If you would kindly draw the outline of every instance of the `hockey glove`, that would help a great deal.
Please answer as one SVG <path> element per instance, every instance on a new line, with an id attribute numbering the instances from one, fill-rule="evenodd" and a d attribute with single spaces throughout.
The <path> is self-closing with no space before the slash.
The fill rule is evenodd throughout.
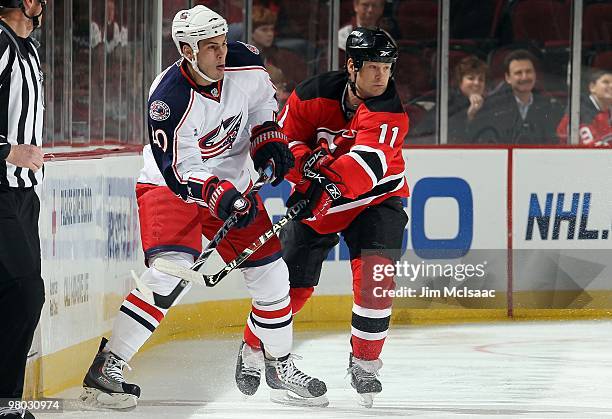
<path id="1" fill-rule="evenodd" d="M 258 211 L 258 206 L 255 196 L 243 196 L 234 186 L 230 181 L 221 181 L 207 189 L 207 194 L 206 201 L 211 214 L 215 217 L 224 221 L 228 219 L 234 213 L 238 215 L 238 221 L 236 225 L 237 228 L 242 228 L 247 226 L 256 218 Z"/>
<path id="2" fill-rule="evenodd" d="M 294 193 L 298 193 L 303 197 L 304 197 L 311 184 L 310 180 L 304 176 L 304 170 L 318 171 L 321 167 L 326 166 L 332 163 L 334 159 L 326 143 L 315 149 L 296 160 L 298 170 L 302 178 L 295 184 Z M 296 203 L 300 200 L 298 199 L 293 203 Z"/>
<path id="3" fill-rule="evenodd" d="M 288 146 L 288 139 L 281 131 L 277 123 L 272 121 L 268 121 L 252 129 L 250 153 L 256 170 L 262 169 L 267 165 L 269 161 L 272 161 L 274 168 L 274 180 L 271 186 L 276 186 L 283 181 L 285 175 L 294 165 L 294 157 Z"/>
<path id="4" fill-rule="evenodd" d="M 309 181 L 297 185 L 287 202 L 287 207 L 291 207 L 304 198 L 308 201 L 308 205 L 295 219 L 314 218 L 318 220 L 325 216 L 334 202 L 342 197 L 342 186 L 332 182 L 329 178 L 318 172 L 306 168 L 304 173 L 305 177 Z"/>
<path id="5" fill-rule="evenodd" d="M 310 170 L 319 171 L 321 167 L 328 167 L 335 159 L 332 154 L 327 143 L 325 142 L 315 149 L 305 158 L 301 161 L 302 165 L 300 169 L 302 174 L 305 175 L 305 170 Z"/>

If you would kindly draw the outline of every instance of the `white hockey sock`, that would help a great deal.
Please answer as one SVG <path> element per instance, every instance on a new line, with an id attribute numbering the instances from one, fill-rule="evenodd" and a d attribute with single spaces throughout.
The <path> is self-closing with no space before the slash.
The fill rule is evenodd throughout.
<path id="1" fill-rule="evenodd" d="M 177 304 L 190 288 L 191 284 L 181 289 L 176 289 L 181 279 L 161 272 L 153 268 L 148 268 L 141 277 L 141 281 L 156 294 L 166 300 L 160 306 L 148 303 L 140 291 L 134 289 L 125 299 L 115 320 L 111 337 L 105 347 L 128 363 L 134 355 L 138 351 L 160 324 L 170 307 Z M 176 252 L 167 252 L 158 256 L 188 267 L 193 263 L 193 255 Z M 173 296 L 173 291 L 179 294 Z"/>
<path id="2" fill-rule="evenodd" d="M 168 310 L 157 307 L 146 302 L 142 294 L 135 288 L 125 299 L 115 320 L 111 338 L 105 347 L 128 363 L 134 355 L 152 334 L 159 325 L 165 316 Z"/>
<path id="3" fill-rule="evenodd" d="M 288 354 L 292 348 L 293 331 L 292 322 L 292 313 L 289 295 L 278 302 L 266 303 L 258 302 L 253 300 L 252 305 L 252 309 L 247 320 L 247 325 L 262 342 L 267 353 L 276 358 L 282 357 Z"/>

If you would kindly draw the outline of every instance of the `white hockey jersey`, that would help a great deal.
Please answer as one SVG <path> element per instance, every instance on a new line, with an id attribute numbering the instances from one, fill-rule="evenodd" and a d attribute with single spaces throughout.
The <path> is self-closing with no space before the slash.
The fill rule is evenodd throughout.
<path id="1" fill-rule="evenodd" d="M 137 182 L 167 186 L 185 201 L 205 205 L 203 198 L 203 186 L 213 177 L 230 181 L 240 192 L 244 192 L 250 184 L 249 160 L 250 134 L 252 128 L 266 121 L 275 120 L 278 108 L 273 85 L 256 48 L 246 43 L 229 43 L 224 78 L 220 81 L 205 87 L 196 85 L 186 69 L 187 62 L 181 59 L 158 75 L 151 86 L 148 103 L 149 145 L 143 149 L 144 165 Z"/>

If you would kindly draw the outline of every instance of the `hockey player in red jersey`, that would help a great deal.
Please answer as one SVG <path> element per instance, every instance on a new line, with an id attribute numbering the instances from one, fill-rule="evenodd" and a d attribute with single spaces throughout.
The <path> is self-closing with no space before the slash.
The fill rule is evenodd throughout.
<path id="1" fill-rule="evenodd" d="M 221 16 L 199 4 L 192 9 L 179 11 L 172 22 L 172 36 L 182 59 L 165 70 L 155 79 L 150 90 L 148 119 L 150 143 L 143 150 L 144 164 L 136 188 L 143 250 L 149 266 L 159 257 L 189 268 L 202 251 L 202 233 L 210 240 L 230 216 L 237 215 L 237 228 L 231 230 L 216 248 L 227 263 L 272 226 L 260 197 L 246 193 L 251 184 L 250 160 L 257 171 L 272 163 L 274 171 L 273 186 L 279 183 L 294 163 L 287 139 L 275 121 L 277 110 L 275 91 L 256 48 L 242 43 L 226 43 L 227 23 Z M 286 402 L 285 398 L 298 399 L 301 404 L 327 405 L 325 384 L 297 369 L 293 362 L 292 348 L 292 315 L 289 292 L 288 270 L 282 258 L 279 239 L 274 236 L 241 266 L 252 301 L 249 324 L 257 325 L 255 333 L 266 349 L 253 361 L 266 370 L 266 382 L 274 391 L 275 401 Z M 149 267 L 140 278 L 140 282 L 153 292 L 153 303 L 138 289 L 134 289 L 125 299 L 116 318 L 110 340 L 103 339 L 99 351 L 85 377 L 81 399 L 86 403 L 112 408 L 135 407 L 141 388 L 124 380 L 123 369 L 158 326 L 170 308 L 178 303 L 191 286 L 188 282 Z"/>
<path id="2" fill-rule="evenodd" d="M 392 76 L 398 54 L 397 45 L 387 33 L 378 29 L 356 28 L 347 39 L 346 50 L 347 56 L 346 71 L 335 71 L 316 76 L 301 83 L 291 95 L 279 116 L 279 124 L 289 140 L 296 165 L 285 177 L 296 185 L 287 203 L 288 207 L 305 197 L 311 204 L 300 221 L 293 221 L 280 231 L 284 259 L 289 267 L 293 313 L 297 313 L 311 295 L 319 280 L 322 264 L 328 253 L 338 242 L 338 233 L 342 233 L 349 247 L 353 280 L 353 301 L 349 366 L 352 384 L 366 406 L 371 406 L 373 397 L 383 389 L 377 377 L 382 364 L 379 358 L 389 326 L 392 302 L 390 298 L 371 298 L 372 278 L 366 266 L 375 263 L 389 263 L 399 258 L 404 228 L 408 220 L 400 200 L 408 195 L 408 187 L 404 177 L 403 140 L 408 131 L 409 121 L 398 96 Z M 249 322 L 244 335 L 250 353 L 257 350 L 256 330 Z M 393 276 L 388 276 L 375 285 L 384 289 L 394 288 Z M 237 373 L 236 379 L 239 388 L 244 377 Z"/>

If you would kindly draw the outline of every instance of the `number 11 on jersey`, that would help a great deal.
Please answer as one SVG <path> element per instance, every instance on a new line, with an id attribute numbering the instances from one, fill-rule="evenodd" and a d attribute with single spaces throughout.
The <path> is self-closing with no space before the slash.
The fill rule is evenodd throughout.
<path id="1" fill-rule="evenodd" d="M 388 124 L 385 123 L 380 125 L 381 133 L 379 139 L 379 143 L 385 143 L 386 138 L 387 136 Z M 392 134 L 390 143 L 389 143 L 391 147 L 393 147 L 398 135 L 399 129 L 398 127 L 392 127 Z"/>

